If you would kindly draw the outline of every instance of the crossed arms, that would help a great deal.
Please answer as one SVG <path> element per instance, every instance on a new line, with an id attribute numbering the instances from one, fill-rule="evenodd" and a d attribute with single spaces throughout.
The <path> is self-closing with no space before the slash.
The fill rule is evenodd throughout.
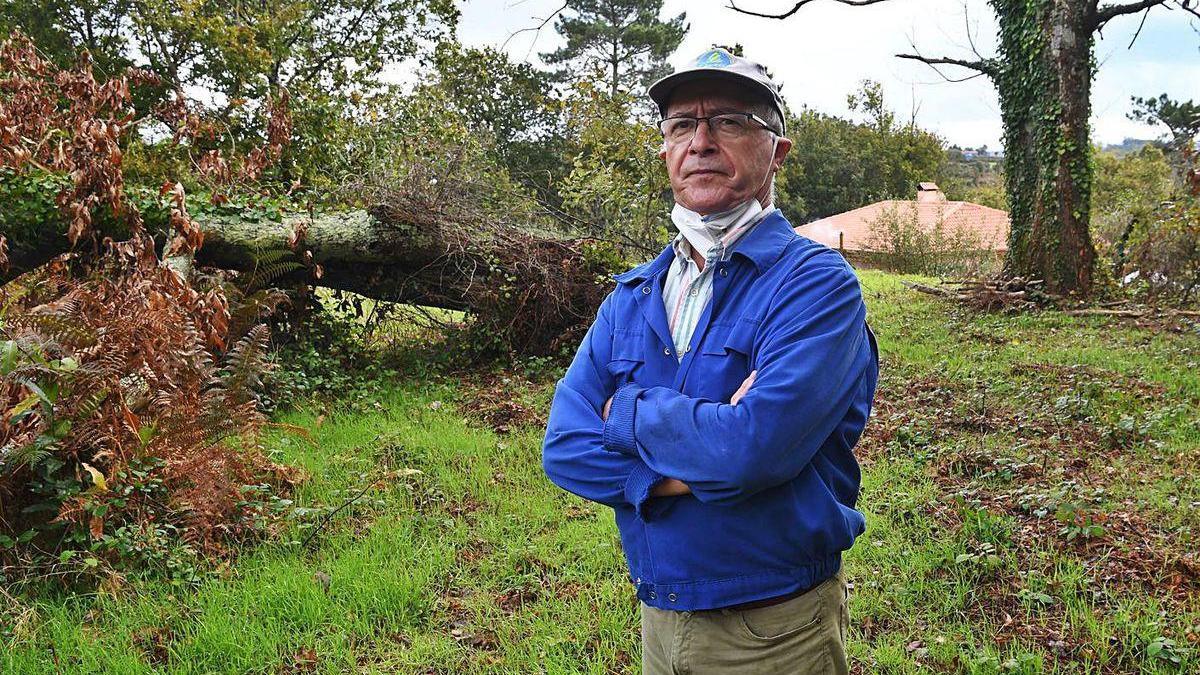
<path id="1" fill-rule="evenodd" d="M 557 384 L 543 447 L 543 466 L 549 478 L 561 487 L 587 499 L 619 508 L 632 507 L 643 519 L 651 497 L 692 493 L 695 498 L 712 503 L 737 503 L 765 489 L 791 480 L 803 470 L 853 405 L 864 369 L 874 365 L 861 354 L 866 335 L 865 312 L 857 280 L 844 263 L 820 264 L 818 256 L 796 269 L 774 296 L 760 326 L 754 360 L 755 376 L 742 383 L 741 396 L 726 403 L 691 397 L 667 387 L 617 386 L 606 366 L 611 356 L 612 338 L 611 311 L 616 291 L 605 300 L 566 374 Z"/>

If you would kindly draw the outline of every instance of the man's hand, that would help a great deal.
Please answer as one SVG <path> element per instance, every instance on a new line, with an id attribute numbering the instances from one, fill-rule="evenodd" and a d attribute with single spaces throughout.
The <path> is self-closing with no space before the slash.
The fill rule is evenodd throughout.
<path id="1" fill-rule="evenodd" d="M 744 397 L 752 385 L 756 378 L 757 371 L 753 370 L 749 375 L 742 383 L 731 398 L 731 405 L 737 405 L 740 400 Z"/>
<path id="2" fill-rule="evenodd" d="M 681 481 L 671 478 L 667 478 L 653 487 L 650 493 L 652 497 L 678 496 L 692 493 L 690 487 Z M 736 405 L 745 395 L 753 384 L 756 378 L 757 371 L 755 370 L 743 381 L 731 398 L 730 405 Z M 606 421 L 610 411 L 612 400 L 611 396 L 605 403 L 602 410 L 602 418 Z"/>

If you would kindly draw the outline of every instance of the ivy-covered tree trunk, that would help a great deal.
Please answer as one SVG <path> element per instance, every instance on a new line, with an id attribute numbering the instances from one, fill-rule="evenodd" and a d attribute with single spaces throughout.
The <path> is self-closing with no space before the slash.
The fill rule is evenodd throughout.
<path id="1" fill-rule="evenodd" d="M 1096 20 L 1094 3 L 1075 0 L 990 0 L 999 18 L 1001 58 L 993 75 L 1000 96 L 1005 137 L 1005 177 L 1010 203 L 1011 226 L 1006 274 L 1044 280 L 1047 292 L 1087 296 L 1091 292 L 1096 256 L 1088 226 L 1092 176 L 1089 126 L 1091 82 L 1095 69 L 1092 52 Z"/>

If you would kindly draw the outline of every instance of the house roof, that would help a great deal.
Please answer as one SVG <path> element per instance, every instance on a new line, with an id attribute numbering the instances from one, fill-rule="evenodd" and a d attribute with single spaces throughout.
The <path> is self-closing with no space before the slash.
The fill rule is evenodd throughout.
<path id="1" fill-rule="evenodd" d="M 880 248 L 877 235 L 872 233 L 872 224 L 887 212 L 894 212 L 903 217 L 911 217 L 912 209 L 916 209 L 917 221 L 924 230 L 931 231 L 940 219 L 946 232 L 952 233 L 964 229 L 976 232 L 985 250 L 1006 251 L 1009 229 L 1009 214 L 1004 211 L 969 202 L 928 199 L 927 194 L 920 194 L 918 200 L 886 200 L 809 223 L 795 228 L 799 234 L 835 249 L 840 247 L 849 251 L 872 251 Z M 922 193 L 930 190 L 922 184 Z"/>

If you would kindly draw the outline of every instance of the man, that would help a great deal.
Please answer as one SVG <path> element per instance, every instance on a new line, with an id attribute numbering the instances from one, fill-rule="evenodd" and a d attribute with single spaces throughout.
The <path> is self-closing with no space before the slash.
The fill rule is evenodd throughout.
<path id="1" fill-rule="evenodd" d="M 792 145 L 784 135 L 783 103 L 764 67 L 716 48 L 651 86 L 649 94 L 661 111 L 662 150 L 676 202 L 671 216 L 680 233 L 656 259 L 619 275 L 554 395 L 542 454 L 547 475 L 562 488 L 613 508 L 642 613 L 643 670 L 647 673 L 847 673 L 844 645 L 848 616 L 841 555 L 864 530 L 864 517 L 854 509 L 861 477 L 852 450 L 864 427 L 877 381 L 878 359 L 855 274 L 838 253 L 802 237 L 771 203 L 773 178 Z"/>

